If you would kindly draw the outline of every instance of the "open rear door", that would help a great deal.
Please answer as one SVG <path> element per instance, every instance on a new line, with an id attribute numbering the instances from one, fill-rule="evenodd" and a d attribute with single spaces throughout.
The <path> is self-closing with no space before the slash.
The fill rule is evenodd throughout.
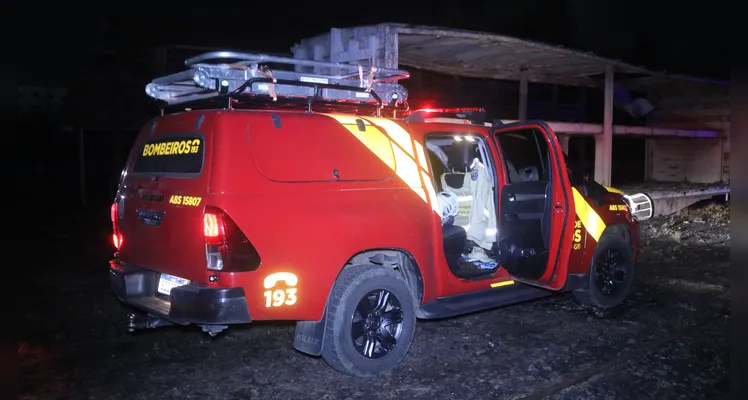
<path id="1" fill-rule="evenodd" d="M 562 289 L 566 280 L 573 235 L 573 216 L 575 212 L 571 188 L 559 142 L 550 127 L 540 121 L 523 121 L 510 124 L 495 124 L 491 131 L 499 150 L 500 161 L 497 167 L 499 177 L 504 176 L 504 183 L 499 192 L 498 226 L 497 239 L 500 264 L 518 281 L 555 290 Z"/>

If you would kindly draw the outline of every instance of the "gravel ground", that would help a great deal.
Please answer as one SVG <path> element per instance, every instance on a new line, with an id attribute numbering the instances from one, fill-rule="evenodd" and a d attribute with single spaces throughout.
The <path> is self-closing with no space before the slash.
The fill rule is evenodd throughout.
<path id="1" fill-rule="evenodd" d="M 392 373 L 375 379 L 358 379 L 336 373 L 321 360 L 298 353 L 292 347 L 292 323 L 256 323 L 247 327 L 233 328 L 212 339 L 195 328 L 164 328 L 130 334 L 124 330 L 126 308 L 120 304 L 108 286 L 106 242 L 108 235 L 108 210 L 104 210 L 97 221 L 70 220 L 40 227 L 31 240 L 41 251 L 24 270 L 36 272 L 21 317 L 18 345 L 19 399 L 370 399 L 418 398 L 429 399 L 510 399 L 515 398 L 596 399 L 727 398 L 729 394 L 727 328 L 729 317 L 729 206 L 708 203 L 668 217 L 649 220 L 642 227 L 645 248 L 639 260 L 634 292 L 624 305 L 613 311 L 603 312 L 583 309 L 567 294 L 441 321 L 419 321 L 415 340 L 406 360 Z M 91 226 L 99 227 L 100 235 L 90 237 Z"/>

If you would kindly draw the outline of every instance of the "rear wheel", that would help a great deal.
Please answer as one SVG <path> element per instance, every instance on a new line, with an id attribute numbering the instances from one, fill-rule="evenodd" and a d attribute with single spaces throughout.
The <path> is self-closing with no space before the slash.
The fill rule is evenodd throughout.
<path id="1" fill-rule="evenodd" d="M 611 308 L 620 304 L 630 293 L 633 282 L 635 265 L 631 248 L 625 239 L 617 233 L 611 232 L 602 235 L 596 247 L 588 275 L 588 281 L 584 288 L 577 290 L 573 292 L 574 297 L 584 305 L 600 308 Z"/>
<path id="2" fill-rule="evenodd" d="M 401 274 L 388 268 L 366 265 L 350 267 L 342 271 L 332 291 L 328 309 L 322 356 L 331 367 L 346 374 L 362 377 L 375 376 L 393 369 L 405 358 L 410 346 L 415 332 L 415 303 L 414 298 Z"/>

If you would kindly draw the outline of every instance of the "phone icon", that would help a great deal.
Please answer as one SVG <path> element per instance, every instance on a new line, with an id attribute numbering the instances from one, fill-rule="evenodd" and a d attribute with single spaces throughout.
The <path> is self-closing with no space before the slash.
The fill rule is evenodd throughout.
<path id="1" fill-rule="evenodd" d="M 276 286 L 279 281 L 284 281 L 288 287 L 292 287 L 297 285 L 298 281 L 297 276 L 291 273 L 287 272 L 278 272 L 267 276 L 264 280 L 264 289 L 270 289 Z"/>

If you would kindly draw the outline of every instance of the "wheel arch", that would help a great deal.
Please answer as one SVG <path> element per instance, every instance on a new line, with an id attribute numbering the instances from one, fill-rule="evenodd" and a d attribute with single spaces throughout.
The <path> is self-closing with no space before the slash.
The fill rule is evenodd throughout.
<path id="1" fill-rule="evenodd" d="M 414 298 L 416 305 L 420 305 L 423 298 L 424 290 L 423 276 L 421 270 L 412 254 L 406 250 L 398 248 L 373 248 L 360 251 L 349 258 L 342 267 L 336 276 L 336 281 L 342 271 L 357 265 L 366 264 L 392 268 L 401 273 Z M 294 336 L 294 346 L 298 351 L 315 356 L 319 356 L 323 353 L 324 333 L 330 296 L 334 288 L 334 282 L 328 293 L 322 318 L 318 321 L 297 321 Z"/>
<path id="2" fill-rule="evenodd" d="M 600 241 L 596 244 L 589 259 L 589 265 L 587 270 L 584 274 L 580 274 L 575 281 L 578 284 L 570 288 L 575 298 L 582 304 L 586 306 L 593 306 L 599 308 L 609 308 L 618 305 L 628 294 L 630 290 L 631 280 L 627 285 L 626 293 L 616 302 L 609 304 L 600 304 L 601 299 L 596 299 L 594 294 L 595 290 L 591 285 L 591 279 L 595 266 L 597 253 L 602 239 L 605 238 L 621 240 L 623 246 L 627 246 L 632 251 L 631 256 L 631 271 L 633 276 L 635 261 L 633 253 L 633 248 L 634 244 L 630 226 L 624 222 L 617 222 L 611 224 L 606 227 L 600 237 Z"/>
<path id="3" fill-rule="evenodd" d="M 422 272 L 415 259 L 411 253 L 406 250 L 398 248 L 374 248 L 361 251 L 352 256 L 344 265 L 340 272 L 355 265 L 366 264 L 370 264 L 393 268 L 401 273 L 412 293 L 417 305 L 421 304 L 424 292 L 424 285 Z"/>
<path id="4" fill-rule="evenodd" d="M 567 281 L 561 291 L 567 291 L 585 288 L 595 261 L 595 253 L 599 242 L 593 242 L 596 244 L 592 247 L 586 247 L 584 252 L 588 252 L 581 262 L 587 264 L 583 272 L 571 274 L 567 275 Z M 608 225 L 603 231 L 600 237 L 607 235 L 614 235 L 622 237 L 632 251 L 634 250 L 634 244 L 632 240 L 632 235 L 630 226 L 623 222 L 616 222 Z"/>
<path id="5" fill-rule="evenodd" d="M 617 222 L 607 226 L 601 235 L 611 234 L 618 235 L 622 237 L 628 244 L 630 249 L 634 252 L 634 246 L 631 228 L 628 224 L 621 222 Z"/>

